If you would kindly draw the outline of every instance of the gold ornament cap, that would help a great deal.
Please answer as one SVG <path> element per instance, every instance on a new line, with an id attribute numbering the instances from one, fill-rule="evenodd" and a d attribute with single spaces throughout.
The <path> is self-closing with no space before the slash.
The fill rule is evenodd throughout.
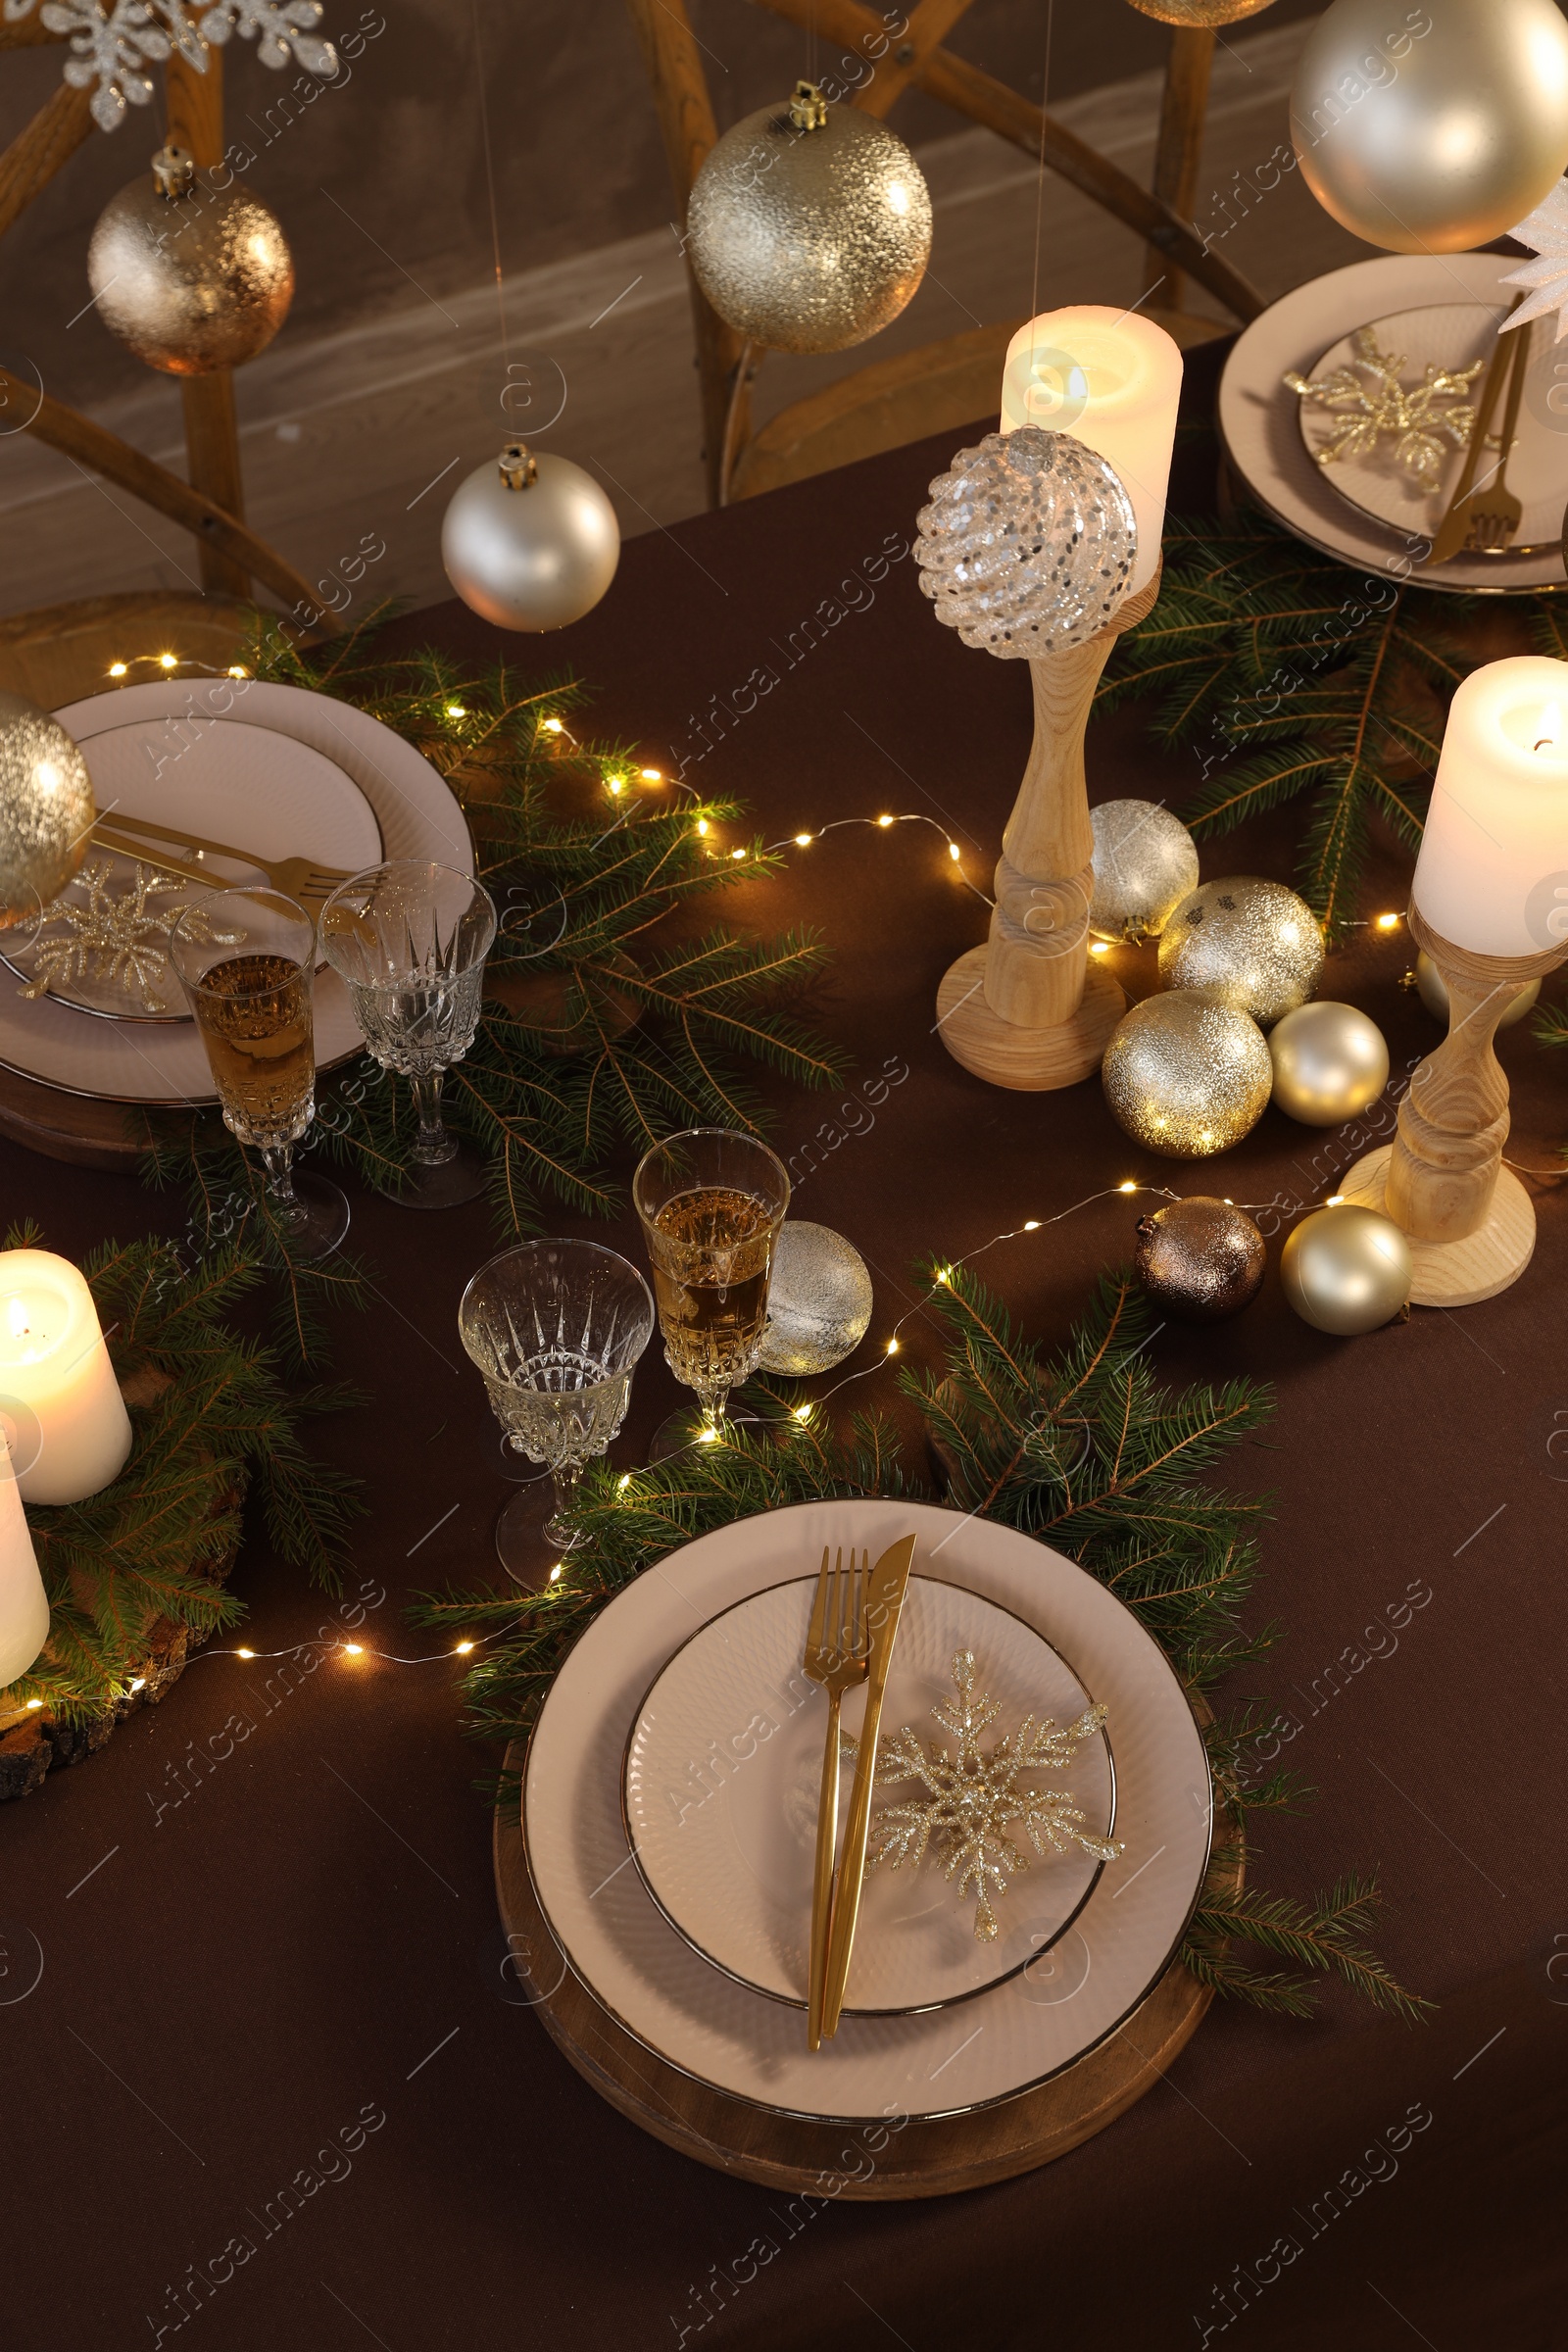
<path id="1" fill-rule="evenodd" d="M 525 444 L 519 440 L 507 444 L 501 453 L 499 464 L 501 479 L 509 490 L 522 490 L 533 486 L 537 479 L 537 463 Z"/>
<path id="2" fill-rule="evenodd" d="M 820 88 L 808 79 L 803 78 L 797 81 L 788 109 L 791 124 L 796 130 L 804 132 L 821 129 L 827 127 L 828 114 L 827 103 Z"/>
<path id="3" fill-rule="evenodd" d="M 190 194 L 195 187 L 196 170 L 193 157 L 187 150 L 173 143 L 168 143 L 151 158 L 155 185 L 160 196 L 169 201 L 175 201 Z"/>

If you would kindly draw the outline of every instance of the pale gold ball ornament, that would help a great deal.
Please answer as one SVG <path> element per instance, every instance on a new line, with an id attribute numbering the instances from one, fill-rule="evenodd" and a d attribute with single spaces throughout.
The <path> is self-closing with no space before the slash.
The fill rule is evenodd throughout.
<path id="1" fill-rule="evenodd" d="M 1281 1283 L 1291 1307 L 1309 1325 L 1336 1336 L 1356 1336 L 1384 1326 L 1407 1306 L 1412 1281 L 1411 1252 L 1404 1233 L 1381 1212 L 1350 1203 L 1320 1208 L 1293 1228 L 1281 1253 Z"/>
<path id="2" fill-rule="evenodd" d="M 101 213 L 88 249 L 88 274 L 97 310 L 109 329 L 148 366 L 178 376 L 195 376 L 241 365 L 263 352 L 285 320 L 294 291 L 294 266 L 281 226 L 267 205 L 237 181 L 222 191 L 196 170 L 186 151 L 171 145 L 153 158 L 151 172 L 119 191 Z"/>
<path id="3" fill-rule="evenodd" d="M 1131 4 L 1142 14 L 1167 24 L 1191 27 L 1216 27 L 1240 22 L 1256 14 L 1272 4 L 1272 0 L 1131 0 Z"/>
<path id="4" fill-rule="evenodd" d="M 1355 1006 L 1331 1002 L 1313 1002 L 1286 1014 L 1270 1032 L 1269 1047 L 1274 1071 L 1273 1102 L 1288 1116 L 1312 1126 L 1335 1126 L 1352 1119 L 1378 1100 L 1387 1083 L 1391 1063 L 1387 1044 L 1376 1024 Z"/>
<path id="5" fill-rule="evenodd" d="M 514 441 L 503 449 L 498 463 L 483 463 L 462 481 L 444 512 L 440 550 L 446 573 L 465 604 L 499 628 L 538 632 L 561 628 L 585 615 L 607 593 L 618 565 L 620 538 L 614 508 L 596 478 L 568 460 Z"/>
<path id="6" fill-rule="evenodd" d="M 1447 988 L 1441 972 L 1424 950 L 1419 950 L 1414 973 L 1415 985 L 1423 1005 L 1447 1031 L 1449 1018 L 1449 1000 Z M 1508 1005 L 1497 1023 L 1498 1030 L 1506 1028 L 1519 1020 L 1534 1007 L 1540 995 L 1542 982 L 1539 976 L 1532 980 Z"/>
<path id="7" fill-rule="evenodd" d="M 1307 1000 L 1314 988 L 1325 956 L 1321 929 L 1306 903 L 1284 885 L 1256 877 L 1233 876 L 1201 884 L 1174 909 L 1159 938 L 1158 968 L 1162 988 L 1206 990 L 1267 1026 Z"/>
<path id="8" fill-rule="evenodd" d="M 76 743 L 51 715 L 20 696 L 0 691 L 0 931 L 36 917 L 64 888 L 82 862 L 96 811 L 87 765 Z"/>
<path id="9" fill-rule="evenodd" d="M 802 80 L 789 104 L 761 109 L 737 123 L 716 142 L 696 177 L 689 204 L 687 248 L 699 284 L 715 311 L 739 333 L 766 348 L 802 353 L 838 351 L 866 339 L 899 316 L 921 283 L 931 244 L 932 211 L 926 183 L 906 145 L 873 117 L 845 105 L 828 106 L 814 85 Z"/>
<path id="10" fill-rule="evenodd" d="M 1134 1140 L 1163 1156 L 1194 1159 L 1210 1156 L 1238 1143 L 1256 1124 L 1269 1101 L 1273 1073 L 1267 1041 L 1249 1014 L 1200 992 L 1181 990 L 1155 995 L 1131 1007 L 1113 1031 L 1102 1062 L 1102 1083 L 1107 1102 L 1118 1122 Z"/>
<path id="11" fill-rule="evenodd" d="M 1552 0 L 1426 0 L 1419 10 L 1391 6 L 1389 0 L 1335 0 L 1311 31 L 1300 53 L 1290 100 L 1291 134 L 1302 175 L 1323 208 L 1355 235 L 1394 252 L 1434 253 L 1473 249 L 1505 232 L 1542 203 L 1568 165 L 1568 27 Z"/>
<path id="12" fill-rule="evenodd" d="M 1093 895 L 1089 917 L 1090 930 L 1102 939 L 1130 945 L 1160 934 L 1173 910 L 1199 884 L 1199 857 L 1189 829 L 1165 808 L 1139 800 L 1119 800 L 1099 805 L 1090 811 L 1093 836 Z"/>

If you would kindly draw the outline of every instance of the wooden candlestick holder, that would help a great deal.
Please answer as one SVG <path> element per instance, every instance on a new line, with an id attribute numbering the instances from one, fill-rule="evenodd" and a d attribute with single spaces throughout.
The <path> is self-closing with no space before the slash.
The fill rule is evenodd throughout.
<path id="1" fill-rule="evenodd" d="M 1096 1072 L 1127 1001 L 1118 983 L 1090 960 L 1088 916 L 1093 890 L 1093 846 L 1084 764 L 1085 732 L 1099 679 L 1117 636 L 1146 617 L 1158 598 L 1158 568 L 1148 585 L 1126 599 L 1103 629 L 1075 647 L 1031 657 L 1036 727 L 1031 754 L 1006 829 L 995 877 L 996 901 L 987 943 L 964 954 L 945 974 L 938 993 L 938 1034 L 956 1060 L 991 1084 L 1040 1092 L 1073 1084 Z"/>
<path id="2" fill-rule="evenodd" d="M 1386 1212 L 1410 1240 L 1413 1266 L 1412 1304 L 1449 1307 L 1479 1302 L 1504 1290 L 1522 1273 L 1534 1250 L 1536 1224 L 1532 1201 L 1518 1178 L 1500 1163 L 1509 1124 L 1507 1080 L 1494 1054 L 1493 1039 L 1503 1013 L 1528 985 L 1568 957 L 1568 945 L 1518 957 L 1479 956 L 1435 933 L 1412 904 L 1408 917 L 1411 936 L 1438 967 L 1449 993 L 1449 1032 L 1444 1043 L 1419 1065 L 1397 1114 L 1396 1140 L 1355 1163 L 1342 1183 L 1344 1198 Z"/>

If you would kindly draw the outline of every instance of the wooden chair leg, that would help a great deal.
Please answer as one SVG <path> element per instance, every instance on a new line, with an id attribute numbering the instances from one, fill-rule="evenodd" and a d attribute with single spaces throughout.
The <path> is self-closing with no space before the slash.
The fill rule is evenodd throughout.
<path id="1" fill-rule="evenodd" d="M 238 521 L 244 518 L 243 488 L 232 372 L 223 368 L 205 375 L 181 379 L 188 478 L 192 487 Z M 211 169 L 221 163 L 223 154 L 221 50 L 210 47 L 206 73 L 198 73 L 175 51 L 167 66 L 169 140 L 186 148 L 200 168 Z M 213 593 L 245 598 L 251 591 L 251 575 L 233 555 L 205 542 L 198 542 L 202 586 Z"/>
<path id="2" fill-rule="evenodd" d="M 1164 86 L 1152 192 L 1185 222 L 1191 220 L 1200 166 L 1207 98 L 1215 37 L 1212 27 L 1173 27 Z M 1145 250 L 1145 287 L 1153 287 L 1159 278 L 1158 308 L 1181 310 L 1186 274 L 1159 244 L 1152 242 Z"/>

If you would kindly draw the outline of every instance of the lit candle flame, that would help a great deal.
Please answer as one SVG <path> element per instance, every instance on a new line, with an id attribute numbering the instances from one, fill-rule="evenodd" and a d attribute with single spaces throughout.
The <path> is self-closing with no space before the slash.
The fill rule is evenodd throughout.
<path id="1" fill-rule="evenodd" d="M 19 1340 L 27 1336 L 30 1328 L 25 1307 L 21 1299 L 13 1296 L 8 1302 L 8 1314 L 11 1338 Z"/>
<path id="2" fill-rule="evenodd" d="M 1543 731 L 1534 748 L 1538 751 L 1554 749 L 1561 723 L 1560 706 L 1554 702 L 1546 705 L 1540 721 Z"/>

